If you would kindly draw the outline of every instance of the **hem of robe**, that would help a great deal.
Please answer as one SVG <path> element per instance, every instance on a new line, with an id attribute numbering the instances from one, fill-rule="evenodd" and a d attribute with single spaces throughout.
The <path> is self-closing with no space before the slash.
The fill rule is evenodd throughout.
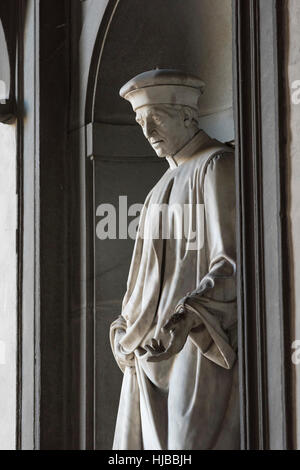
<path id="1" fill-rule="evenodd" d="M 199 305 L 195 308 L 189 305 L 186 305 L 187 310 L 195 313 L 201 318 L 202 324 L 190 332 L 190 339 L 206 358 L 221 367 L 227 369 L 232 369 L 236 361 L 236 353 L 230 345 L 228 336 L 222 328 L 219 321 L 213 314 L 209 312 L 209 308 L 216 310 L 220 309 L 231 312 L 237 302 L 224 302 L 216 301 L 203 297 L 198 300 Z M 140 412 L 140 391 L 137 377 L 135 367 L 129 367 L 116 359 L 119 366 L 124 374 L 122 385 L 113 446 L 113 450 L 143 450 L 141 417 Z M 118 319 L 112 324 L 111 331 L 111 344 L 114 353 L 113 340 L 116 329 L 124 325 L 125 320 Z M 227 329 L 236 328 L 236 321 L 227 326 Z"/>

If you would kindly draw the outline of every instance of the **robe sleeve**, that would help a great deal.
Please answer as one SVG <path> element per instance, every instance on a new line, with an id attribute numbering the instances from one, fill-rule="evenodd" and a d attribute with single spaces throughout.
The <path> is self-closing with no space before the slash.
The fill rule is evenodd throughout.
<path id="1" fill-rule="evenodd" d="M 130 359 L 128 363 L 126 360 L 125 355 L 123 360 L 118 357 L 115 350 L 115 336 L 117 332 L 117 330 L 122 330 L 126 333 L 127 326 L 126 321 L 122 316 L 121 314 L 111 325 L 110 328 L 110 342 L 112 351 L 114 355 L 116 362 L 124 374 L 126 367 L 128 367 L 132 368 L 132 364 Z M 132 353 L 128 355 L 131 359 L 132 354 Z"/>
<path id="2" fill-rule="evenodd" d="M 220 261 L 224 261 L 223 266 L 219 271 L 220 276 L 228 277 L 235 274 L 236 264 L 236 248 L 235 225 L 235 182 L 234 153 L 225 153 L 215 157 L 208 163 L 204 177 L 203 190 L 203 195 L 205 215 L 207 244 L 208 263 L 209 267 L 207 271 L 211 272 L 215 265 Z"/>
<path id="3" fill-rule="evenodd" d="M 176 311 L 180 311 L 182 307 L 197 314 L 199 321 L 199 326 L 193 329 L 190 334 L 192 340 L 206 357 L 224 368 L 232 368 L 236 358 L 236 325 L 237 321 L 236 302 L 236 282 L 235 278 L 236 268 L 235 209 L 235 191 L 234 154 L 229 152 L 217 155 L 209 160 L 205 169 L 202 182 L 205 217 L 205 231 L 207 262 L 208 270 L 206 275 L 201 280 L 200 284 L 196 290 L 186 295 L 177 305 Z"/>

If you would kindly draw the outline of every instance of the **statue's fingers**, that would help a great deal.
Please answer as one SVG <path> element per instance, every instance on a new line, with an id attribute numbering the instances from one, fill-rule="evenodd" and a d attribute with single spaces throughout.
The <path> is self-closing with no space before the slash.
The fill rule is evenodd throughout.
<path id="1" fill-rule="evenodd" d="M 155 347 L 153 347 L 149 345 L 145 345 L 145 347 L 146 351 L 150 353 L 152 357 L 153 356 L 156 356 L 166 351 L 161 341 L 158 344 L 158 341 Z"/>
<path id="2" fill-rule="evenodd" d="M 156 349 L 160 346 L 159 345 L 156 339 L 154 337 L 151 341 L 151 346 L 155 349 Z"/>
<path id="3" fill-rule="evenodd" d="M 176 344 L 176 342 L 174 337 L 173 335 L 168 346 L 165 350 L 160 353 L 150 357 L 147 360 L 150 362 L 158 362 L 169 359 L 171 357 L 178 352 L 178 348 Z"/>
<path id="4" fill-rule="evenodd" d="M 154 339 L 152 343 L 153 350 L 154 348 L 156 352 L 160 353 L 165 351 L 165 348 L 161 340 L 158 341 Z"/>
<path id="5" fill-rule="evenodd" d="M 153 355 L 155 356 L 150 356 L 147 358 L 147 362 L 158 362 L 169 359 L 173 355 L 172 352 L 165 351 L 165 352 L 159 354 Z"/>
<path id="6" fill-rule="evenodd" d="M 145 345 L 144 348 L 146 351 L 152 353 L 150 354 L 155 354 L 155 352 L 156 352 L 154 348 L 153 348 L 149 345 Z"/>

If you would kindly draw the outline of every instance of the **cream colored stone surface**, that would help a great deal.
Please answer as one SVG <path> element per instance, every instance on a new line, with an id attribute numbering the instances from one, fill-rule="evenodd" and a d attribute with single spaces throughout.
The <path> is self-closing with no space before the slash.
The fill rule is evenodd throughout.
<path id="1" fill-rule="evenodd" d="M 16 157 L 15 126 L 0 124 L 0 243 L 0 450 L 15 449 L 16 401 L 16 222 L 17 218 L 16 207 Z"/>
<path id="2" fill-rule="evenodd" d="M 235 255 L 235 199 L 234 154 L 230 148 L 209 137 L 203 130 L 199 130 L 194 104 L 201 100 L 202 82 L 179 71 L 153 70 L 132 79 L 121 91 L 121 95 L 130 101 L 136 111 L 136 119 L 149 143 L 159 158 L 166 158 L 170 167 L 147 196 L 141 214 L 121 315 L 111 326 L 111 346 L 117 362 L 124 373 L 113 449 L 175 450 L 239 449 L 239 411 L 236 345 L 237 314 L 236 310 Z M 143 105 L 137 107 L 136 94 L 143 93 Z M 155 95 L 150 91 L 157 86 Z"/>
<path id="3" fill-rule="evenodd" d="M 290 94 L 290 113 L 289 154 L 288 154 L 290 170 L 289 175 L 290 185 L 289 189 L 290 215 L 290 238 L 292 286 L 293 287 L 292 298 L 293 311 L 292 313 L 293 331 L 295 340 L 300 340 L 300 235 L 300 131 L 300 104 L 293 103 L 293 85 L 296 80 L 300 80 L 300 0 L 288 0 L 289 18 L 289 24 L 288 39 L 289 43 L 288 56 L 288 75 Z M 295 393 L 296 435 L 298 449 L 300 449 L 300 364 L 294 366 Z"/>
<path id="4" fill-rule="evenodd" d="M 123 303 L 122 318 L 112 325 L 111 342 L 115 356 L 124 373 L 124 377 L 113 449 L 239 449 L 239 408 L 235 342 L 229 331 L 234 332 L 236 327 L 236 309 L 234 272 L 235 268 L 234 255 L 235 250 L 234 227 L 234 155 L 200 131 L 179 153 L 169 160 L 170 168 L 161 179 L 147 197 L 141 216 L 140 231 L 148 235 L 145 239 L 137 238 L 128 280 L 128 287 Z M 199 245 L 199 249 L 191 249 L 188 242 L 183 238 L 174 239 L 174 232 L 169 240 L 151 236 L 156 227 L 155 216 L 151 210 L 154 205 L 188 204 L 195 209 L 198 201 L 204 204 L 205 218 L 204 243 Z M 186 295 L 187 317 L 194 314 L 199 320 L 198 326 L 190 330 L 183 340 L 183 349 L 160 361 L 152 362 L 152 354 L 140 352 L 139 347 L 146 348 L 153 338 L 168 348 L 173 336 L 168 331 L 163 333 L 162 328 L 180 308 Z M 213 271 L 221 260 L 225 261 L 227 273 L 215 284 L 210 282 Z M 126 332 L 119 342 L 129 359 L 119 360 L 114 334 L 121 327 Z M 201 233 L 201 216 L 198 220 L 193 208 L 189 232 L 194 224 L 196 232 Z M 204 295 L 196 292 L 205 281 L 211 286 Z M 180 336 L 185 327 L 183 322 L 176 333 Z"/>

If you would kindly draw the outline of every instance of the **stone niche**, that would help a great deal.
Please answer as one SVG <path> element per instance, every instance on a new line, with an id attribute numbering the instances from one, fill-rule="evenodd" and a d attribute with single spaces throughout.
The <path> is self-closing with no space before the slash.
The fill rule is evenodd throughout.
<path id="1" fill-rule="evenodd" d="M 15 79 L 16 67 L 15 63 L 16 57 L 16 32 L 17 20 L 15 0 L 10 1 L 6 0 L 2 0 L 0 6 L 0 122 L 9 124 L 13 122 L 16 114 L 15 93 Z"/>
<path id="2" fill-rule="evenodd" d="M 153 68 L 177 68 L 200 76 L 206 84 L 201 110 L 201 127 L 212 136 L 226 142 L 234 139 L 234 129 L 232 105 L 232 21 L 231 0 L 121 0 L 117 5 L 108 30 L 102 51 L 94 99 L 94 122 L 90 125 L 89 132 L 93 148 L 90 155 L 94 157 L 94 182 L 95 206 L 93 212 L 97 214 L 97 207 L 103 203 L 112 204 L 120 212 L 119 196 L 127 196 L 128 204 L 143 203 L 146 195 L 167 168 L 165 162 L 159 161 L 144 138 L 129 104 L 119 97 L 119 90 L 124 83 L 137 74 Z M 96 449 L 111 449 L 120 391 L 122 374 L 115 363 L 110 347 L 108 335 L 110 323 L 120 314 L 122 298 L 126 289 L 126 283 L 133 246 L 133 239 L 101 240 L 95 239 L 95 281 L 96 295 L 95 368 L 96 386 L 95 409 Z M 96 227 L 99 219 L 96 214 L 94 225 Z"/>
<path id="3" fill-rule="evenodd" d="M 95 121 L 117 124 L 134 124 L 134 117 L 128 104 L 119 98 L 118 91 L 123 84 L 138 73 L 157 67 L 182 69 L 200 76 L 206 82 L 206 90 L 203 97 L 201 111 L 203 128 L 221 140 L 226 141 L 233 140 L 234 132 L 232 105 L 232 21 L 231 0 L 151 0 L 133 0 L 125 1 L 121 0 L 114 15 L 106 40 L 102 58 L 99 80 L 96 97 Z"/>

